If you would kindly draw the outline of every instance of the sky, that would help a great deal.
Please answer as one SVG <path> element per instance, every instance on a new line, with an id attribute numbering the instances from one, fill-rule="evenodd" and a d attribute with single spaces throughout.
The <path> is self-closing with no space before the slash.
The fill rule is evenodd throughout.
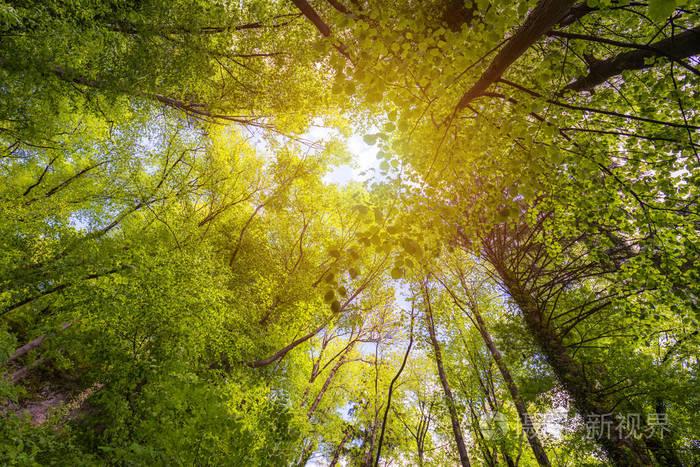
<path id="1" fill-rule="evenodd" d="M 375 145 L 368 145 L 363 138 L 364 132 L 359 131 L 347 138 L 343 138 L 337 129 L 323 126 L 321 121 L 315 121 L 304 134 L 299 135 L 300 139 L 312 142 L 317 142 L 323 145 L 324 141 L 328 141 L 333 138 L 344 139 L 348 150 L 353 158 L 349 164 L 334 166 L 323 178 L 324 183 L 344 186 L 351 182 L 361 182 L 373 179 L 382 179 L 379 175 L 379 160 L 375 157 L 380 149 Z M 271 151 L 264 139 L 262 132 L 255 129 L 248 129 L 249 142 L 255 147 L 260 155 L 271 155 Z M 377 132 L 378 128 L 370 128 L 367 132 Z"/>
<path id="2" fill-rule="evenodd" d="M 377 145 L 368 145 L 363 139 L 363 135 L 358 132 L 345 139 L 348 150 L 352 157 L 352 163 L 336 166 L 324 177 L 324 182 L 328 184 L 346 185 L 350 182 L 357 181 L 361 182 L 372 178 L 377 175 L 370 170 L 373 169 L 378 173 L 379 169 L 379 162 L 376 157 L 378 149 Z M 311 126 L 307 132 L 300 136 L 305 139 L 316 142 L 327 141 L 332 138 L 342 138 L 339 132 L 335 129 L 316 124 Z"/>
<path id="3" fill-rule="evenodd" d="M 333 184 L 344 185 L 352 181 L 363 181 L 373 177 L 370 169 L 379 170 L 379 162 L 376 157 L 378 150 L 377 145 L 371 146 L 366 144 L 361 135 L 354 135 L 347 139 L 347 146 L 353 158 L 352 165 L 345 165 L 337 166 L 324 177 L 324 182 Z M 362 172 L 368 172 L 365 176 L 361 175 Z"/>

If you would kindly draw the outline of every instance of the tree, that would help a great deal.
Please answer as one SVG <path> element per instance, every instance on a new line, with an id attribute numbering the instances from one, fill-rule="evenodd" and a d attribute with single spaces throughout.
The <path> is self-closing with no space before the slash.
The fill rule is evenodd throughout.
<path id="1" fill-rule="evenodd" d="M 200 464 L 302 465 L 315 461 L 352 465 L 540 464 L 691 465 L 698 461 L 698 228 L 698 5 L 696 1 L 451 1 L 169 1 L 109 2 L 24 0 L 0 3 L 0 419 L 0 460 L 7 465 Z M 378 157 L 363 181 L 333 183 L 333 168 L 353 163 L 349 148 L 359 146 Z"/>

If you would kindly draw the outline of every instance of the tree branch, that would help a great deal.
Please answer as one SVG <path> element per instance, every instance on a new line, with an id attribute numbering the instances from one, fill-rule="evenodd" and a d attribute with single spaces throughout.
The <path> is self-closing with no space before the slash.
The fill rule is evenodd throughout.
<path id="1" fill-rule="evenodd" d="M 571 0 L 541 0 L 528 16 L 525 22 L 516 32 L 506 45 L 502 48 L 486 70 L 471 88 L 465 92 L 456 107 L 456 112 L 466 108 L 474 99 L 482 94 L 488 87 L 499 79 L 512 63 L 525 53 L 528 48 L 561 20 L 568 13 L 575 2 Z"/>
<path id="2" fill-rule="evenodd" d="M 297 339 L 272 355 L 264 359 L 248 362 L 247 365 L 252 368 L 259 368 L 270 364 L 282 359 L 290 351 L 299 345 L 305 342 L 314 336 L 324 328 L 328 323 L 327 319 L 324 323 L 307 334 Z"/>
<path id="3" fill-rule="evenodd" d="M 589 74 L 567 85 L 565 89 L 570 89 L 574 91 L 590 91 L 610 78 L 618 75 L 627 70 L 639 70 L 654 66 L 648 60 L 657 57 L 666 57 L 681 64 L 695 74 L 700 75 L 697 69 L 682 62 L 681 59 L 700 54 L 700 26 L 649 45 L 642 45 L 630 44 L 603 39 L 593 38 L 597 41 L 623 47 L 636 47 L 636 50 L 625 52 L 606 60 L 596 61 L 589 66 Z M 553 32 L 552 35 L 567 38 L 588 38 L 589 36 L 572 35 L 567 33 Z"/>
<path id="4" fill-rule="evenodd" d="M 576 105 L 565 102 L 552 99 L 545 99 L 545 102 L 564 108 L 585 112 L 602 114 L 614 117 L 671 127 L 680 128 L 689 128 L 695 130 L 700 129 L 700 126 L 664 121 L 645 117 L 641 117 L 622 113 L 603 109 L 598 109 Z M 527 88 L 521 85 L 506 79 L 499 79 L 498 81 L 528 94 L 537 98 L 545 98 L 542 94 Z M 506 96 L 499 96 L 498 93 L 491 93 L 489 97 L 497 97 L 506 98 Z"/>
<path id="5" fill-rule="evenodd" d="M 331 29 L 323 20 L 313 8 L 306 0 L 291 0 L 302 13 L 318 30 L 323 36 L 327 38 L 331 36 Z M 347 51 L 347 47 L 339 42 L 334 44 L 334 47 L 352 64 L 352 60 Z"/>

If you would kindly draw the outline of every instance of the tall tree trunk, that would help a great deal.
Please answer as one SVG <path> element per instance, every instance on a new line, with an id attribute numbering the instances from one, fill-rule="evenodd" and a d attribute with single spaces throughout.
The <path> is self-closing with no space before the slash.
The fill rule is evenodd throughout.
<path id="1" fill-rule="evenodd" d="M 523 314 L 526 324 L 554 371 L 558 379 L 572 397 L 579 413 L 583 416 L 607 417 L 611 415 L 611 408 L 615 405 L 596 390 L 584 373 L 582 368 L 568 353 L 563 341 L 545 318 L 543 311 L 535 299 L 515 278 L 512 272 L 499 265 L 497 269 L 504 286 Z M 653 463 L 646 451 L 644 443 L 631 436 L 623 426 L 615 426 L 610 431 L 609 436 L 601 436 L 600 442 L 615 465 L 624 466 L 651 466 Z"/>
<path id="2" fill-rule="evenodd" d="M 468 403 L 473 432 L 475 436 L 475 443 L 480 449 L 484 459 L 485 465 L 489 466 L 489 467 L 497 465 L 497 463 L 490 451 L 480 425 L 480 421 L 474 408 L 473 401 L 469 399 Z"/>
<path id="3" fill-rule="evenodd" d="M 375 411 L 375 417 L 372 424 L 370 433 L 368 435 L 368 444 L 367 448 L 364 453 L 362 463 L 363 467 L 372 467 L 373 463 L 373 459 L 374 447 L 376 439 L 376 434 L 378 422 L 377 411 Z"/>
<path id="4" fill-rule="evenodd" d="M 391 407 L 393 392 L 396 383 L 403 371 L 406 365 L 413 343 L 414 314 L 414 310 L 412 308 L 409 334 L 410 332 L 409 342 L 400 367 L 390 383 L 387 397 L 387 401 L 383 418 L 374 466 L 377 467 L 379 463 L 388 417 L 388 414 Z"/>
<path id="5" fill-rule="evenodd" d="M 374 351 L 374 414 L 370 432 L 368 435 L 368 446 L 364 454 L 362 463 L 363 467 L 371 467 L 373 464 L 373 456 L 378 424 L 378 418 L 380 409 L 378 388 L 379 380 L 379 347 L 380 341 L 376 341 Z"/>
<path id="6" fill-rule="evenodd" d="M 565 334 L 560 334 L 552 318 L 554 311 L 547 306 L 553 288 L 563 288 L 575 283 L 580 278 L 601 270 L 601 266 L 594 261 L 589 264 L 571 263 L 554 263 L 547 253 L 546 247 L 538 239 L 540 224 L 531 227 L 522 222 L 515 226 L 502 224 L 491 231 L 482 241 L 483 254 L 494 268 L 501 284 L 521 311 L 525 324 L 559 381 L 570 396 L 578 413 L 584 417 L 594 417 L 593 422 L 600 421 L 602 430 L 598 435 L 598 441 L 614 464 L 621 466 L 649 466 L 654 465 L 649 452 L 657 449 L 653 444 L 635 438 L 622 422 L 621 412 L 623 405 L 608 392 L 599 390 L 610 379 L 604 366 L 598 365 L 588 370 L 572 357 L 564 339 Z"/>
<path id="7" fill-rule="evenodd" d="M 419 466 L 422 467 L 425 463 L 425 438 L 430 428 L 431 416 L 433 402 L 431 401 L 427 408 L 427 414 L 421 408 L 421 418 L 417 427 L 415 437 Z"/>
<path id="8" fill-rule="evenodd" d="M 418 444 L 417 446 L 418 462 L 419 467 L 423 467 L 424 465 L 424 448 L 422 445 Z"/>
<path id="9" fill-rule="evenodd" d="M 657 461 L 664 466 L 678 467 L 682 467 L 683 464 L 673 446 L 674 435 L 671 429 L 667 435 L 660 438 L 657 436 L 652 436 L 646 439 L 646 443 L 652 451 Z M 666 405 L 663 399 L 655 399 L 655 412 L 662 415 L 666 415 Z"/>
<path id="10" fill-rule="evenodd" d="M 465 292 L 469 295 L 470 308 L 477 323 L 477 327 L 503 378 L 507 386 L 521 422 L 524 431 L 537 461 L 540 466 L 552 466 L 535 430 L 524 401 L 521 396 L 512 376 L 500 352 L 496 346 L 491 336 L 481 315 L 478 305 L 469 292 L 465 288 Z"/>
<path id="11" fill-rule="evenodd" d="M 576 0 L 540 0 L 528 16 L 523 24 L 513 35 L 499 52 L 477 81 L 464 93 L 455 109 L 455 113 L 466 108 L 472 101 L 486 91 L 489 86 L 498 80 L 513 63 L 519 58 L 538 40 L 557 23 L 564 18 L 574 4 Z"/>
<path id="12" fill-rule="evenodd" d="M 439 377 L 444 393 L 445 399 L 450 416 L 453 432 L 459 455 L 462 467 L 469 467 L 470 463 L 463 435 L 461 430 L 452 392 L 449 385 L 443 364 L 441 350 L 436 335 L 429 293 L 426 286 L 424 292 L 426 307 L 425 318 L 435 356 L 436 363 Z"/>
<path id="13" fill-rule="evenodd" d="M 515 467 L 516 465 L 514 461 L 510 455 L 509 455 L 507 450 L 505 446 L 502 446 L 501 450 L 504 458 L 508 467 Z"/>

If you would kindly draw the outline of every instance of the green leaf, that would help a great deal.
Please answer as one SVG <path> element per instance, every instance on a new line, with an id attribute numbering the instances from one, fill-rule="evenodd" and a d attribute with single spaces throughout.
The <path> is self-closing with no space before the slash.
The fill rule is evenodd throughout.
<path id="1" fill-rule="evenodd" d="M 356 205 L 355 205 L 353 209 L 357 211 L 361 216 L 364 216 L 368 214 L 370 210 L 371 209 L 367 206 L 360 204 Z"/>
<path id="2" fill-rule="evenodd" d="M 653 19 L 660 20 L 664 20 L 670 16 L 673 12 L 676 6 L 675 0 L 649 0 L 649 6 L 648 8 L 649 14 Z"/>
<path id="3" fill-rule="evenodd" d="M 363 140 L 366 144 L 371 145 L 375 145 L 380 134 L 376 133 L 378 134 L 367 134 L 363 136 Z"/>
<path id="4" fill-rule="evenodd" d="M 339 301 L 338 300 L 334 300 L 331 305 L 331 309 L 333 313 L 337 313 L 340 312 L 341 308 L 341 305 Z"/>
<path id="5" fill-rule="evenodd" d="M 397 280 L 402 278 L 403 276 L 404 278 L 404 269 L 402 268 L 396 267 L 391 270 L 390 274 L 392 278 L 393 279 Z"/>
<path id="6" fill-rule="evenodd" d="M 422 257 L 423 253 L 422 247 L 417 241 L 413 239 L 408 237 L 401 238 L 401 244 L 404 249 L 410 254 L 417 257 Z"/>

